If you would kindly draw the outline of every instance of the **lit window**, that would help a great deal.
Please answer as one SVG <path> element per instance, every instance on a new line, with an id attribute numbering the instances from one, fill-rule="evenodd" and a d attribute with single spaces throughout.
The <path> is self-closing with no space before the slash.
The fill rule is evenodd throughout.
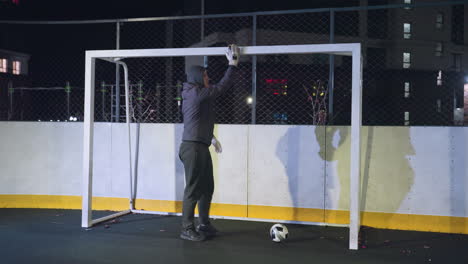
<path id="1" fill-rule="evenodd" d="M 442 29 L 443 27 L 444 20 L 444 16 L 443 13 L 439 13 L 441 12 L 437 13 L 436 18 L 436 28 L 438 29 Z"/>
<path id="2" fill-rule="evenodd" d="M 404 122 L 405 126 L 406 126 L 410 125 L 409 112 L 405 112 L 404 115 Z"/>
<path id="3" fill-rule="evenodd" d="M 411 37 L 411 23 L 404 23 L 403 28 L 404 35 L 403 33 L 404 40 L 405 39 L 410 39 Z"/>
<path id="4" fill-rule="evenodd" d="M 439 70 L 437 78 L 437 86 L 442 86 L 443 81 L 442 80 L 442 72 L 443 71 Z"/>
<path id="5" fill-rule="evenodd" d="M 435 52 L 435 56 L 439 56 L 438 57 L 442 56 L 443 48 L 443 44 L 440 42 L 439 41 L 436 45 Z"/>
<path id="6" fill-rule="evenodd" d="M 4 58 L 0 59 L 0 72 L 5 73 L 7 73 L 7 59 L 2 59 Z"/>
<path id="7" fill-rule="evenodd" d="M 412 4 L 412 0 L 404 0 L 404 4 Z M 405 7 L 405 9 L 411 9 L 411 7 Z"/>
<path id="8" fill-rule="evenodd" d="M 20 61 L 13 61 L 13 74 L 18 75 L 21 73 L 21 65 Z"/>
<path id="9" fill-rule="evenodd" d="M 411 64 L 411 53 L 407 52 L 404 52 L 403 55 L 403 68 L 410 68 Z"/>
<path id="10" fill-rule="evenodd" d="M 409 98 L 410 96 L 410 82 L 405 82 L 404 85 L 404 96 L 405 98 Z"/>

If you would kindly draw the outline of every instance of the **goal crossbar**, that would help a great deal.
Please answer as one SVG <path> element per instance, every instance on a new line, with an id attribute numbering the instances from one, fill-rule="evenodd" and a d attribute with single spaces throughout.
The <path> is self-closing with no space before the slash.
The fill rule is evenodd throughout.
<path id="1" fill-rule="evenodd" d="M 223 56 L 227 49 L 223 47 L 207 47 L 205 48 L 187 48 L 153 49 L 113 50 L 96 50 L 86 51 L 85 62 L 85 98 L 83 152 L 82 227 L 88 228 L 95 224 L 130 213 L 169 214 L 173 213 L 136 210 L 134 206 L 134 199 L 132 191 L 132 176 L 130 138 L 130 117 L 128 104 L 129 100 L 128 83 L 128 69 L 125 63 L 119 59 L 124 58 L 161 57 L 196 56 Z M 130 201 L 128 210 L 93 220 L 92 215 L 92 188 L 93 166 L 93 140 L 94 108 L 95 74 L 95 65 L 96 59 L 100 59 L 115 63 L 123 67 L 125 75 L 126 113 L 130 167 Z M 296 54 L 310 54 L 317 53 L 352 57 L 352 76 L 351 137 L 350 160 L 350 198 L 349 249 L 358 249 L 358 237 L 360 225 L 360 210 L 359 206 L 360 190 L 360 172 L 362 109 L 362 66 L 361 43 L 344 43 L 342 44 L 280 45 L 272 46 L 243 46 L 239 48 L 242 55 Z"/>

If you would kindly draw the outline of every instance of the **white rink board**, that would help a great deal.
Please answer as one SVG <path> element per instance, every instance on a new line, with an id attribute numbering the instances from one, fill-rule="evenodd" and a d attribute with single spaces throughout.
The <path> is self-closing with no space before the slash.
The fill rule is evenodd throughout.
<path id="1" fill-rule="evenodd" d="M 315 126 L 279 126 L 257 125 L 250 127 L 249 140 L 249 204 L 260 205 L 289 207 L 312 208 L 323 208 L 324 202 L 324 170 L 325 164 L 319 155 L 319 146 L 314 135 Z"/>
<path id="2" fill-rule="evenodd" d="M 262 205 L 309 208 L 323 208 L 324 202 L 327 209 L 347 209 L 346 196 L 348 191 L 350 131 L 349 127 L 282 126 L 266 125 L 218 125 L 214 132 L 223 145 L 223 154 L 217 155 L 212 151 L 215 174 L 216 189 L 213 202 L 217 203 Z M 468 217 L 468 199 L 466 193 L 468 189 L 468 128 L 458 127 L 362 127 L 362 146 L 363 210 L 371 212 L 377 212 Z M 0 194 L 77 195 L 81 195 L 82 145 L 82 123 L 14 122 L 0 122 L 0 128 L 2 132 L 0 158 Z M 181 200 L 183 191 L 183 167 L 177 156 L 182 132 L 182 124 L 141 124 L 137 198 L 160 200 Z M 129 186 L 124 124 L 95 123 L 94 177 L 94 196 L 128 198 Z M 132 124 L 132 135 L 137 127 Z"/>

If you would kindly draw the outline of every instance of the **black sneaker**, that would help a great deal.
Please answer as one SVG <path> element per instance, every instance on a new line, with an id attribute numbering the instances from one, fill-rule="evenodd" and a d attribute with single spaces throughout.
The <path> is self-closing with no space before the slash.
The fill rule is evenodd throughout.
<path id="1" fill-rule="evenodd" d="M 207 238 L 202 234 L 201 234 L 198 232 L 193 228 L 187 228 L 189 229 L 184 229 L 181 231 L 180 238 L 185 240 L 196 241 L 203 241 Z"/>
<path id="2" fill-rule="evenodd" d="M 207 237 L 215 237 L 218 232 L 218 230 L 210 223 L 206 224 L 202 224 L 198 225 L 197 230 L 200 234 L 204 235 Z"/>

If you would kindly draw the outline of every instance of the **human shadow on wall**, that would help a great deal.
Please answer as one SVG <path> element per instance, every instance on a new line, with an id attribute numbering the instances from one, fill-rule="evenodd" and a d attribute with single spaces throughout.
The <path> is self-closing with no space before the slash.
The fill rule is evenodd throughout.
<path id="1" fill-rule="evenodd" d="M 280 139 L 276 147 L 276 155 L 284 167 L 284 173 L 287 177 L 288 188 L 292 206 L 292 211 L 291 220 L 300 221 L 302 217 L 299 212 L 299 208 L 318 208 L 322 207 L 323 201 L 316 201 L 317 193 L 319 197 L 323 197 L 323 184 L 317 184 L 317 182 L 322 182 L 324 173 L 322 166 L 318 167 L 315 161 L 318 159 L 316 151 L 314 151 L 314 145 L 312 131 L 310 126 L 291 126 L 287 131 Z"/>
<path id="2" fill-rule="evenodd" d="M 320 147 L 318 153 L 318 154 L 325 164 L 324 175 L 324 185 L 325 190 L 324 197 L 324 222 L 328 221 L 327 213 L 327 209 L 331 209 L 335 207 L 333 201 L 333 197 L 329 192 L 336 190 L 341 185 L 336 183 L 336 179 L 332 177 L 329 177 L 328 171 L 330 168 L 330 162 L 336 161 L 327 157 L 331 156 L 329 154 L 337 149 L 341 148 L 345 141 L 348 136 L 349 128 L 343 126 L 342 129 L 334 130 L 327 126 L 316 126 L 314 130 L 316 139 Z"/>
<path id="3" fill-rule="evenodd" d="M 360 207 L 361 211 L 395 213 L 399 208 L 409 192 L 414 181 L 414 173 L 409 161 L 410 156 L 415 154 L 410 138 L 410 131 L 408 127 L 396 127 L 382 128 L 376 131 L 374 127 L 363 127 L 361 131 L 361 184 Z M 351 131 L 349 126 L 327 126 L 324 130 L 316 129 L 316 137 L 321 147 L 320 156 L 330 165 L 335 167 L 326 171 L 333 173 L 333 170 L 337 173 L 336 177 L 326 174 L 327 183 L 331 182 L 337 177 L 339 182 L 339 196 L 327 195 L 327 207 L 337 210 L 349 210 L 350 178 L 350 155 Z M 331 191 L 336 187 L 328 184 L 327 192 Z M 366 221 L 363 216 L 362 221 Z"/>
<path id="4" fill-rule="evenodd" d="M 182 205 L 184 186 L 185 182 L 184 177 L 184 169 L 183 165 L 178 156 L 179 152 L 179 148 L 182 141 L 183 124 L 174 124 L 174 141 L 173 145 L 174 149 L 173 154 L 174 152 L 173 160 L 174 158 L 174 197 L 170 200 L 176 201 L 174 210 L 177 212 L 182 212 Z M 145 164 L 140 164 L 140 156 L 141 152 L 140 147 L 145 145 L 144 138 L 146 137 L 140 137 L 141 131 L 142 131 L 141 124 L 137 122 L 132 128 L 131 132 L 133 136 L 134 140 L 132 142 L 132 173 L 133 177 L 132 182 L 132 197 L 137 204 L 138 190 L 139 174 L 139 170 L 140 166 L 145 166 Z M 165 155 L 160 148 L 153 150 L 161 155 Z M 169 177 L 172 175 L 164 175 Z"/>

